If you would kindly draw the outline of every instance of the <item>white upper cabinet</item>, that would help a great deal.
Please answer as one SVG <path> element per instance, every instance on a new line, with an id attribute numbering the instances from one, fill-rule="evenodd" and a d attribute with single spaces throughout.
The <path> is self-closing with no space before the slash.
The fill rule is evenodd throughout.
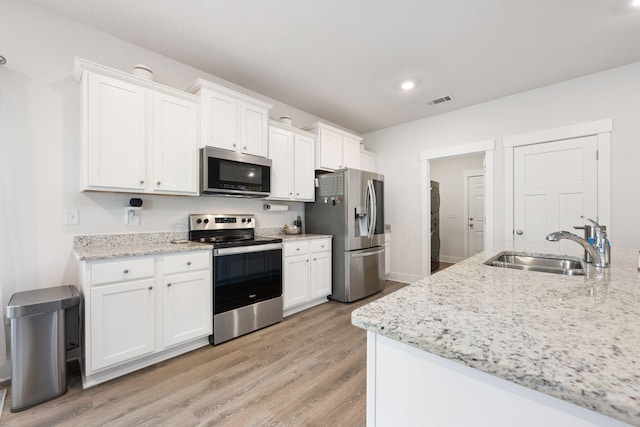
<path id="1" fill-rule="evenodd" d="M 81 190 L 198 195 L 198 148 L 199 132 L 198 128 L 199 100 L 196 96 L 116 70 L 76 58 L 74 65 L 74 75 L 82 85 L 82 136 L 80 160 L 81 164 Z"/>
<path id="2" fill-rule="evenodd" d="M 315 169 L 332 171 L 344 168 L 360 168 L 360 142 L 362 138 L 356 135 L 323 123 L 317 123 L 304 129 L 315 133 Z"/>
<path id="3" fill-rule="evenodd" d="M 360 169 L 371 172 L 377 172 L 376 167 L 376 154 L 372 152 L 365 150 L 360 150 Z"/>
<path id="4" fill-rule="evenodd" d="M 84 103 L 84 129 L 83 147 L 85 155 L 80 157 L 86 173 L 84 189 L 115 189 L 141 191 L 145 188 L 146 171 L 145 167 L 146 143 L 146 100 L 144 88 L 109 77 L 88 72 L 83 82 L 85 90 Z"/>
<path id="5" fill-rule="evenodd" d="M 269 157 L 272 161 L 271 174 L 271 193 L 268 199 L 279 200 L 314 201 L 314 142 L 313 135 L 272 120 L 269 129 Z"/>
<path id="6" fill-rule="evenodd" d="M 268 156 L 268 113 L 272 106 L 267 103 L 202 79 L 197 79 L 186 91 L 200 95 L 202 112 L 201 119 L 201 146 L 210 146 L 264 157 Z"/>
<path id="7" fill-rule="evenodd" d="M 198 104 L 166 94 L 154 93 L 153 148 L 153 177 L 152 184 L 154 192 L 163 193 L 197 193 L 198 186 Z"/>

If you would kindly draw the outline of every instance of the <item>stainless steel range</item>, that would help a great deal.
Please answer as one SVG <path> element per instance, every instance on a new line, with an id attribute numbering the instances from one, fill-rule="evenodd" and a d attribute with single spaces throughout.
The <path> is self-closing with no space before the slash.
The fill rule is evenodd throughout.
<path id="1" fill-rule="evenodd" d="M 283 320 L 282 283 L 282 239 L 257 237 L 254 235 L 255 219 L 254 215 L 192 214 L 189 218 L 189 240 L 204 243 L 212 243 L 214 264 L 213 271 L 213 334 L 210 338 L 211 345 L 215 345 Z"/>

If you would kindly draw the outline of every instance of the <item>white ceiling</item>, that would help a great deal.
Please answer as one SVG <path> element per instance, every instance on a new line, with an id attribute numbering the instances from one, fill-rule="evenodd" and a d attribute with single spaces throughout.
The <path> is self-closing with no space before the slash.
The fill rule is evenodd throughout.
<path id="1" fill-rule="evenodd" d="M 640 8 L 630 7 L 630 0 L 230 0 L 29 0 L 37 4 L 159 53 L 343 126 L 362 133 L 425 117 L 640 60 Z M 398 90 L 399 81 L 408 78 L 417 79 L 418 85 L 414 91 L 405 94 Z M 432 107 L 425 102 L 445 95 L 451 95 L 455 101 Z"/>

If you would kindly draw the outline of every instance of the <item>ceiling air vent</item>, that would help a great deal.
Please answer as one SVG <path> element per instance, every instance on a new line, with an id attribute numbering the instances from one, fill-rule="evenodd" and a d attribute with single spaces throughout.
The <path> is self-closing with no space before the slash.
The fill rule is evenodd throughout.
<path id="1" fill-rule="evenodd" d="M 445 96 L 443 97 L 437 98 L 427 102 L 428 105 L 436 105 L 447 102 L 452 101 L 452 100 L 451 96 Z"/>

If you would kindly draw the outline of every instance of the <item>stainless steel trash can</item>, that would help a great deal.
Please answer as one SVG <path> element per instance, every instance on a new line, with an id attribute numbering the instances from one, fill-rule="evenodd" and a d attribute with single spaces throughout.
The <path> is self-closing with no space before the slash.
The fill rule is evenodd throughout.
<path id="1" fill-rule="evenodd" d="M 66 361 L 65 328 L 65 310 L 77 307 L 80 302 L 79 291 L 71 285 L 14 293 L 7 307 L 7 316 L 11 321 L 11 363 L 12 369 L 11 392 L 11 412 L 18 412 L 60 396 L 66 393 Z"/>

